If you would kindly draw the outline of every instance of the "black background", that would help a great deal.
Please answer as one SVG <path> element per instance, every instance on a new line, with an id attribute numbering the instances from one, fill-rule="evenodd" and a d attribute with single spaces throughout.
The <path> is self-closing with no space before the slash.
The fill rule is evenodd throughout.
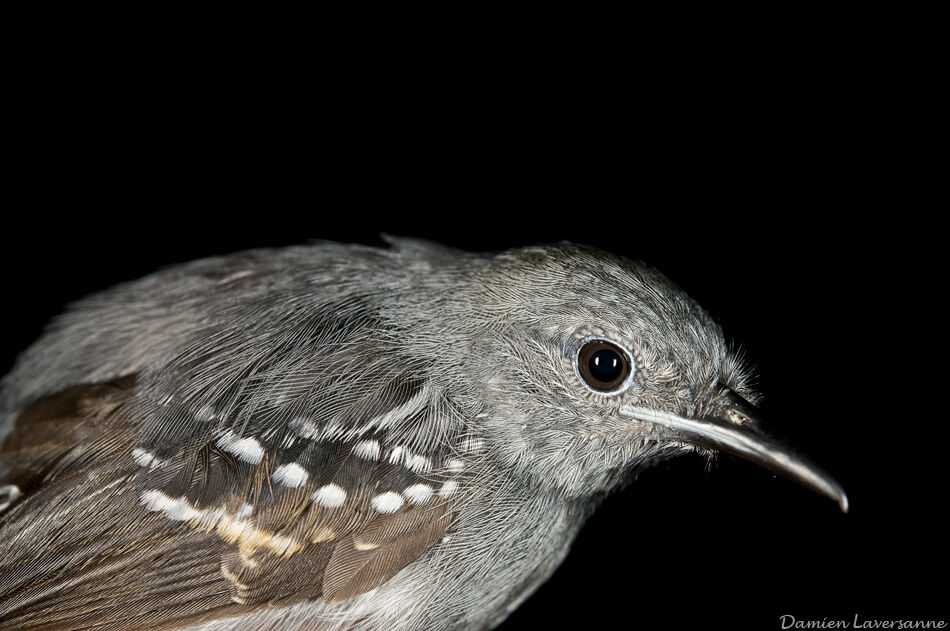
<path id="1" fill-rule="evenodd" d="M 651 470 L 595 513 L 560 570 L 500 628 L 506 631 L 536 628 L 778 628 L 783 613 L 804 619 L 946 619 L 945 475 L 940 441 L 946 416 L 939 405 L 922 415 L 935 391 L 926 383 L 930 370 L 910 355 L 937 346 L 923 316 L 933 310 L 935 285 L 917 284 L 921 273 L 935 270 L 925 239 L 936 227 L 914 213 L 926 204 L 919 194 L 921 170 L 905 169 L 914 130 L 886 115 L 881 85 L 835 66 L 774 57 L 760 67 L 714 67 L 697 58 L 679 68 L 689 74 L 587 78 L 583 72 L 525 87 L 516 76 L 473 89 L 464 82 L 404 84 L 383 81 L 362 97 L 257 73 L 253 89 L 209 76 L 153 83 L 134 72 L 104 71 L 95 82 L 64 58 L 18 96 L 22 114 L 13 119 L 2 256 L 4 291 L 3 371 L 68 301 L 177 262 L 244 249 L 326 239 L 380 244 L 379 232 L 428 238 L 466 249 L 488 250 L 563 239 L 590 244 L 651 263 L 704 304 L 757 368 L 762 414 L 773 429 L 829 470 L 850 494 L 851 513 L 747 463 L 724 456 L 709 474 L 699 458 L 684 457 Z"/>

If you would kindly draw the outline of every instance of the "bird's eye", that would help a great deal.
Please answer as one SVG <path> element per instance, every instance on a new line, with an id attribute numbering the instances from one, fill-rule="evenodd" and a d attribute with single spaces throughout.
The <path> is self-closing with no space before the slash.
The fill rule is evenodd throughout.
<path id="1" fill-rule="evenodd" d="M 600 338 L 592 338 L 583 342 L 577 352 L 575 359 L 575 370 L 582 383 L 593 391 L 601 394 L 614 395 L 626 390 L 632 382 L 635 365 L 633 358 L 626 349 L 608 340 Z"/>

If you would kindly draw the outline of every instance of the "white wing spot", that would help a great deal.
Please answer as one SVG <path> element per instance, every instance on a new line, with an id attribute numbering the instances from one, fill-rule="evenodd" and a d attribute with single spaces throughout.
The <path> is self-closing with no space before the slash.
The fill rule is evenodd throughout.
<path id="1" fill-rule="evenodd" d="M 140 503 L 145 506 L 147 510 L 154 512 L 163 512 L 167 518 L 176 521 L 185 521 L 197 519 L 201 516 L 201 512 L 193 508 L 188 502 L 185 496 L 178 498 L 172 498 L 160 491 L 156 490 L 150 490 L 143 492 L 140 496 Z"/>
<path id="2" fill-rule="evenodd" d="M 273 479 L 284 486 L 291 488 L 296 488 L 302 485 L 308 480 L 309 476 L 308 472 L 300 465 L 296 463 L 289 463 L 280 466 L 275 471 L 273 475 Z"/>
<path id="3" fill-rule="evenodd" d="M 439 491 L 439 496 L 444 497 L 448 497 L 456 493 L 458 489 L 458 482 L 454 480 L 447 480 L 442 486 Z"/>
<path id="4" fill-rule="evenodd" d="M 323 428 L 321 437 L 325 440 L 335 440 L 342 437 L 345 432 L 344 427 L 335 422 L 331 422 Z"/>
<path id="5" fill-rule="evenodd" d="M 397 446 L 392 449 L 390 453 L 389 460 L 390 464 L 397 465 L 401 463 L 405 449 L 405 448 L 401 446 Z"/>
<path id="6" fill-rule="evenodd" d="M 431 463 L 429 459 L 420 455 L 407 455 L 405 466 L 412 471 L 418 473 L 427 473 L 431 468 Z"/>
<path id="7" fill-rule="evenodd" d="M 422 483 L 418 483 L 407 488 L 403 492 L 403 496 L 410 502 L 414 504 L 422 504 L 429 500 L 435 490 L 430 485 Z"/>
<path id="8" fill-rule="evenodd" d="M 347 495 L 343 488 L 336 484 L 331 483 L 322 487 L 312 494 L 312 499 L 321 505 L 326 508 L 335 508 L 340 506 L 345 502 Z"/>
<path id="9" fill-rule="evenodd" d="M 22 495 L 22 493 L 18 486 L 13 484 L 0 486 L 0 511 L 4 510 L 17 499 Z"/>
<path id="10" fill-rule="evenodd" d="M 290 424 L 292 428 L 294 428 L 299 436 L 306 439 L 316 439 L 320 433 L 320 429 L 314 422 L 302 417 L 297 417 L 292 420 Z"/>
<path id="11" fill-rule="evenodd" d="M 455 459 L 451 459 L 446 462 L 446 468 L 453 472 L 461 472 L 464 468 L 464 464 L 461 460 Z"/>
<path id="12" fill-rule="evenodd" d="M 353 449 L 353 454 L 361 458 L 372 460 L 378 460 L 381 453 L 380 443 L 376 440 L 366 440 L 357 443 Z"/>
<path id="13" fill-rule="evenodd" d="M 371 503 L 372 507 L 377 511 L 381 513 L 394 513 L 403 506 L 404 502 L 400 495 L 392 491 L 388 491 L 372 498 Z"/>
<path id="14" fill-rule="evenodd" d="M 131 454 L 133 459 L 139 466 L 144 467 L 156 466 L 160 463 L 157 458 L 151 452 L 138 448 L 134 448 Z"/>
<path id="15" fill-rule="evenodd" d="M 254 511 L 253 507 L 250 504 L 243 503 L 235 515 L 235 519 L 243 520 L 252 515 Z"/>
<path id="16" fill-rule="evenodd" d="M 253 438 L 238 438 L 233 432 L 229 431 L 217 440 L 217 445 L 225 451 L 250 464 L 259 464 L 263 458 L 264 452 L 263 448 L 257 440 Z"/>
<path id="17" fill-rule="evenodd" d="M 228 543 L 237 543 L 243 554 L 246 549 L 266 547 L 278 556 L 289 556 L 300 550 L 301 544 L 291 538 L 261 529 L 241 518 L 250 514 L 251 508 L 244 504 L 234 516 L 230 515 L 225 505 L 215 509 L 197 509 L 189 503 L 185 496 L 173 498 L 158 490 L 147 490 L 140 495 L 140 502 L 148 511 L 161 512 L 172 521 L 188 521 L 193 528 L 216 533 Z"/>

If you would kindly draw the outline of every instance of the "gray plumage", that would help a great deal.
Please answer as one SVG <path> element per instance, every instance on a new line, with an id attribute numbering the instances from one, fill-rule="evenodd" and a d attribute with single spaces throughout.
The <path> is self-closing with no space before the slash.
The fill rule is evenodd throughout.
<path id="1" fill-rule="evenodd" d="M 669 456 L 708 448 L 663 423 L 632 419 L 630 410 L 651 410 L 689 419 L 721 414 L 733 396 L 755 402 L 745 372 L 709 316 L 678 288 L 648 266 L 568 243 L 485 255 L 466 253 L 415 240 L 393 239 L 388 249 L 327 243 L 240 253 L 177 266 L 89 297 L 60 317 L 2 381 L 3 477 L 11 498 L 0 506 L 0 616 L 5 628 L 106 629 L 136 628 L 239 629 L 480 630 L 495 627 L 558 567 L 578 530 L 600 499 L 643 467 Z M 579 345 L 602 338 L 628 351 L 633 361 L 629 388 L 609 397 L 583 386 L 575 366 Z"/>

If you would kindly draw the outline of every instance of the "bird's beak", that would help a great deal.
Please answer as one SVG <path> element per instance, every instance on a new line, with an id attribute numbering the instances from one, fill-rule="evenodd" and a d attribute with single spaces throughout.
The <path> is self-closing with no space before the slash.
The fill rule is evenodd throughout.
<path id="1" fill-rule="evenodd" d="M 725 403 L 717 415 L 698 418 L 687 418 L 666 412 L 633 406 L 622 406 L 620 412 L 625 418 L 652 423 L 666 429 L 678 440 L 695 445 L 729 453 L 757 464 L 775 473 L 779 474 L 837 502 L 843 513 L 848 511 L 848 499 L 842 487 L 828 474 L 763 432 L 749 405 L 731 391 L 727 391 Z"/>

